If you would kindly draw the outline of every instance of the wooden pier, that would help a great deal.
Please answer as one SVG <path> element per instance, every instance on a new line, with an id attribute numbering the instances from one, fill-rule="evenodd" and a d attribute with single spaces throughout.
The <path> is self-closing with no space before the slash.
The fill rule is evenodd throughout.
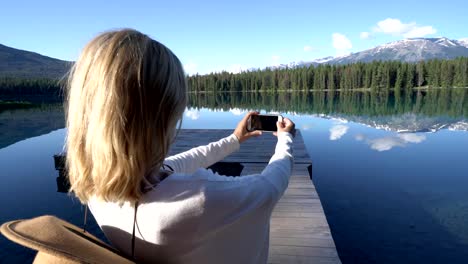
<path id="1" fill-rule="evenodd" d="M 310 178 L 307 167 L 312 164 L 299 130 L 294 140 L 294 164 L 292 176 L 287 190 L 275 208 L 270 223 L 270 242 L 268 263 L 341 263 L 317 192 L 313 183 Z M 269 133 L 264 133 L 261 137 L 250 139 L 242 144 L 240 150 L 227 157 L 222 161 L 233 162 L 240 162 L 244 167 L 242 175 L 260 173 L 266 166 L 274 151 L 276 141 L 276 137 Z M 191 129 L 187 130 L 181 130 L 171 150 L 171 154 L 179 153 L 193 147 L 210 143 L 231 134 L 234 130 L 208 130 Z"/>

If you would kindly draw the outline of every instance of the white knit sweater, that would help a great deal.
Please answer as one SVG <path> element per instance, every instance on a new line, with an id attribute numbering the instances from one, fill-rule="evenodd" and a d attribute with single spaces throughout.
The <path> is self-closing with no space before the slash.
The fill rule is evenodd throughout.
<path id="1" fill-rule="evenodd" d="M 274 207 L 287 188 L 292 168 L 292 135 L 284 132 L 279 134 L 275 152 L 268 164 L 261 174 L 233 177 L 221 176 L 205 168 L 229 155 L 240 148 L 236 135 L 231 135 L 209 145 L 198 147 L 166 159 L 165 163 L 171 166 L 175 172 L 163 181 L 153 190 L 146 193 L 140 201 L 137 214 L 135 257 L 139 262 L 150 263 L 163 260 L 175 263 L 266 263 L 268 257 L 270 217 Z M 112 245 L 126 254 L 131 255 L 131 241 L 134 218 L 134 207 L 127 202 L 123 205 L 92 199 L 89 204 L 90 210 Z"/>

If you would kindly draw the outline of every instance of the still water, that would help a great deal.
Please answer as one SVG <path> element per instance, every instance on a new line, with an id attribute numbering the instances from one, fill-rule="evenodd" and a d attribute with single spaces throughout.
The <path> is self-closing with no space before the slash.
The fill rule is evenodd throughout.
<path id="1" fill-rule="evenodd" d="M 254 109 L 269 113 L 278 112 L 295 121 L 302 134 L 313 163 L 313 180 L 318 190 L 342 263 L 468 263 L 468 99 L 468 90 L 421 92 L 396 97 L 391 94 L 356 93 L 342 94 L 309 93 L 305 94 L 191 94 L 189 106 L 184 114 L 183 128 L 233 128 L 248 110 Z M 51 213 L 80 226 L 83 216 L 80 204 L 68 195 L 57 192 L 56 176 L 52 155 L 61 152 L 66 131 L 63 127 L 63 113 L 60 106 L 44 106 L 40 108 L 4 111 L 0 113 L 0 173 L 4 183 L 0 187 L 0 222 Z M 29 262 L 33 253 L 6 241 L 0 237 L 0 263 Z M 92 232 L 102 235 L 91 220 Z"/>

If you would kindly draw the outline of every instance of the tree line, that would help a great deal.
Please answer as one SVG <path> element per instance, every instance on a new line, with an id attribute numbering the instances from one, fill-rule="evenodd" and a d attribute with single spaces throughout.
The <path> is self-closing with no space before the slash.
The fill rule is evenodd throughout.
<path id="1" fill-rule="evenodd" d="M 190 92 L 212 92 L 281 91 L 326 90 L 331 91 L 342 90 L 370 89 L 375 91 L 394 90 L 396 94 L 406 90 L 411 90 L 415 87 L 424 87 L 431 88 L 468 87 L 468 57 L 462 57 L 451 60 L 435 60 L 421 61 L 417 63 L 408 63 L 397 61 L 376 61 L 369 63 L 358 63 L 343 65 L 324 65 L 304 67 L 284 68 L 268 68 L 261 70 L 243 72 L 236 74 L 224 72 L 190 76 L 187 79 Z M 46 96 L 59 98 L 63 95 L 59 80 L 53 79 L 29 79 L 10 77 L 0 77 L 0 97 L 5 98 L 13 96 Z"/>
<path id="2" fill-rule="evenodd" d="M 32 106 L 32 104 L 53 103 L 61 102 L 63 98 L 63 92 L 59 80 L 46 78 L 32 79 L 17 77 L 0 77 L 0 111 L 2 110 L 16 108 L 28 108 Z"/>
<path id="3" fill-rule="evenodd" d="M 199 92 L 258 91 L 305 90 L 345 90 L 360 89 L 383 90 L 394 90 L 398 92 L 405 90 L 410 90 L 416 87 L 438 88 L 463 87 L 468 87 L 468 57 L 460 57 L 452 60 L 442 60 L 438 59 L 411 63 L 396 61 L 376 61 L 368 63 L 358 63 L 343 65 L 332 65 L 326 64 L 317 66 L 285 68 L 267 68 L 263 70 L 247 71 L 236 74 L 227 72 L 213 73 L 205 75 L 195 75 L 188 77 L 189 90 L 193 92 Z"/>
<path id="4" fill-rule="evenodd" d="M 61 90 L 60 84 L 58 80 L 45 78 L 34 79 L 14 77 L 0 77 L 0 95 L 59 95 Z"/>

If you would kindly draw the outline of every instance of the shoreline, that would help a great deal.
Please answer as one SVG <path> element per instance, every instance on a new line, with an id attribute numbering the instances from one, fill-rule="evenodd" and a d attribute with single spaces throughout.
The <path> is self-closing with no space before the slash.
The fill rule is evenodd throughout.
<path id="1" fill-rule="evenodd" d="M 208 93 L 282 93 L 287 92 L 291 93 L 296 92 L 371 92 L 373 91 L 378 92 L 382 92 L 389 91 L 394 92 L 395 88 L 384 89 L 366 88 L 357 88 L 353 89 L 332 89 L 334 90 L 326 89 L 288 89 L 266 90 L 257 90 L 235 91 L 188 91 L 188 93 L 201 93 L 199 94 Z M 424 86 L 420 87 L 415 87 L 410 89 L 413 91 L 420 91 L 439 90 L 464 89 L 468 89 L 468 87 L 435 87 Z M 407 89 L 401 89 L 401 91 L 405 91 Z"/>

